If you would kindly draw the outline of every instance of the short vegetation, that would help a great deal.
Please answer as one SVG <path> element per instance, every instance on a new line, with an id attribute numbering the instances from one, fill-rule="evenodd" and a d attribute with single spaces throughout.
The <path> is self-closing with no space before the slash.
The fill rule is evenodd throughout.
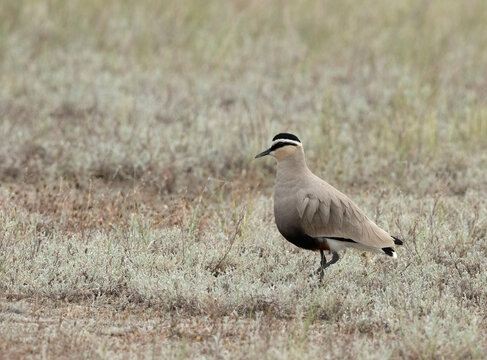
<path id="1" fill-rule="evenodd" d="M 177 1 L 63 1 L 3 0 L 0 7 L 0 358 L 72 358 L 372 359 L 483 359 L 487 349 L 487 2 L 480 0 L 325 1 Z M 253 156 L 268 147 L 272 137 L 281 130 L 296 133 L 304 143 L 310 169 L 347 194 L 382 227 L 404 240 L 397 261 L 348 249 L 341 261 L 327 270 L 322 286 L 318 282 L 319 254 L 297 249 L 281 237 L 274 224 L 272 193 L 275 165 L 271 158 L 254 162 Z"/>

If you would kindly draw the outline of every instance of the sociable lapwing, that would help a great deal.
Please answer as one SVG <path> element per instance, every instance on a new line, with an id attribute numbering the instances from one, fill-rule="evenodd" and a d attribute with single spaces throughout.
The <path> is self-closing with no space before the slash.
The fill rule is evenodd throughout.
<path id="1" fill-rule="evenodd" d="M 273 156 L 277 161 L 277 168 L 274 198 L 274 210 L 275 220 L 278 230 L 288 241 L 301 248 L 321 252 L 320 280 L 322 280 L 325 268 L 339 261 L 338 251 L 349 247 L 383 254 L 396 258 L 397 254 L 394 249 L 394 245 L 402 245 L 402 240 L 390 235 L 373 222 L 355 203 L 344 194 L 311 172 L 307 166 L 303 146 L 297 136 L 289 133 L 280 133 L 273 138 L 271 147 L 256 156 L 258 158 L 268 155 Z M 331 260 L 327 263 L 324 251 L 329 251 L 332 255 Z"/>

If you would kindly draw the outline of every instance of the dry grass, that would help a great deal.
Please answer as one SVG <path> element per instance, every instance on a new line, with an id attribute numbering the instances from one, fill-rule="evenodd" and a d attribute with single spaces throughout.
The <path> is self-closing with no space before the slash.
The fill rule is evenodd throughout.
<path id="1" fill-rule="evenodd" d="M 0 358 L 318 358 L 483 358 L 487 350 L 487 106 L 487 36 L 484 31 L 487 15 L 485 1 L 377 1 L 373 3 L 300 1 L 287 3 L 254 1 L 74 2 L 4 1 L 0 6 L 0 342 Z M 310 168 L 348 194 L 379 224 L 405 240 L 397 261 L 348 251 L 339 263 L 328 269 L 324 286 L 312 275 L 320 262 L 317 255 L 294 248 L 277 233 L 272 217 L 272 192 L 274 165 L 271 160 L 252 161 L 254 155 L 265 148 L 274 134 L 281 131 L 296 132 L 304 142 Z"/>

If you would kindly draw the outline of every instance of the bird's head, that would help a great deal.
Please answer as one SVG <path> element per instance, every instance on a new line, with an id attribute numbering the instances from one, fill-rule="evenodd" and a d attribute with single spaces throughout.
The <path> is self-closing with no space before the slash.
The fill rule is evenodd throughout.
<path id="1" fill-rule="evenodd" d="M 270 148 L 262 152 L 255 156 L 255 158 L 259 158 L 267 155 L 271 155 L 279 161 L 284 160 L 294 155 L 298 151 L 302 152 L 302 146 L 301 142 L 297 136 L 289 133 L 279 133 L 272 139 L 272 143 Z"/>

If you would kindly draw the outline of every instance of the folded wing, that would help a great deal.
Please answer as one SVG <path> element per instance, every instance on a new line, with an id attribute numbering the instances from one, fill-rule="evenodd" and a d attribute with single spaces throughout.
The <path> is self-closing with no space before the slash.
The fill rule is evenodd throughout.
<path id="1" fill-rule="evenodd" d="M 362 245 L 379 248 L 394 246 L 393 238 L 386 232 L 379 227 L 364 214 L 356 204 L 345 195 L 327 183 L 317 177 L 317 181 L 308 188 L 300 189 L 297 193 L 297 210 L 300 217 L 302 230 L 308 235 L 314 237 L 337 237 L 350 239 Z"/>

